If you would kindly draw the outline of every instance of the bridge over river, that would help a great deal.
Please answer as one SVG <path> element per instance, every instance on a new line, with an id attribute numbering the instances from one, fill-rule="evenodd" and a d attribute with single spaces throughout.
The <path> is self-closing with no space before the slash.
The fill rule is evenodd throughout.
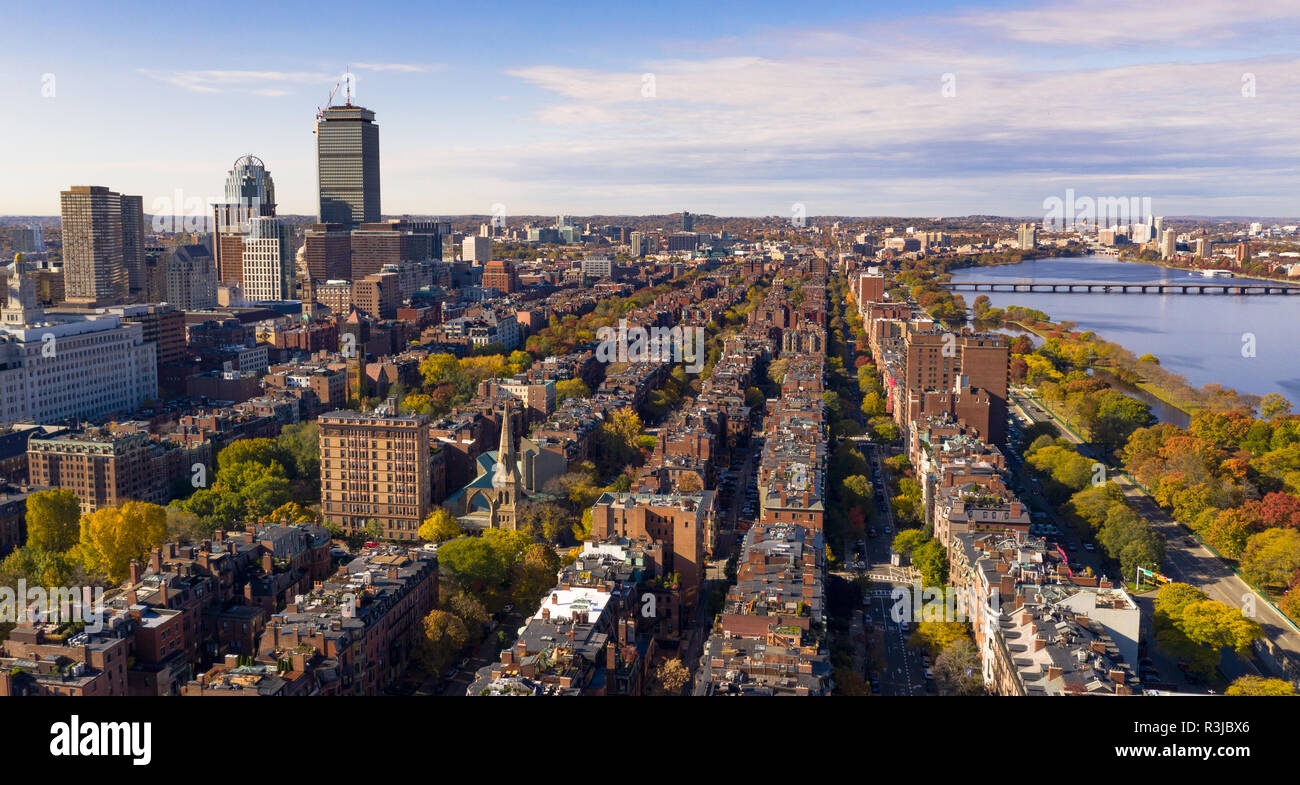
<path id="1" fill-rule="evenodd" d="M 1300 286 L 1265 282 L 1246 283 L 1207 279 L 1197 283 L 1128 283 L 1106 282 L 1063 282 L 1055 283 L 1039 282 L 971 281 L 950 282 L 942 285 L 954 291 L 1025 293 L 1147 294 L 1228 295 L 1261 295 L 1300 296 Z"/>

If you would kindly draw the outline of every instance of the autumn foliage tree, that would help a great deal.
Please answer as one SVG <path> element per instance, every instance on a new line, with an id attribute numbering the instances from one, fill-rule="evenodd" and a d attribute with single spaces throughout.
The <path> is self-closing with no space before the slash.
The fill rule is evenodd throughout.
<path id="1" fill-rule="evenodd" d="M 103 508 L 81 518 L 79 547 L 80 555 L 88 572 L 106 574 L 114 583 L 123 581 L 128 577 L 130 561 L 144 558 L 153 547 L 161 546 L 166 541 L 167 517 L 164 508 L 150 503 L 130 501 L 117 508 Z"/>

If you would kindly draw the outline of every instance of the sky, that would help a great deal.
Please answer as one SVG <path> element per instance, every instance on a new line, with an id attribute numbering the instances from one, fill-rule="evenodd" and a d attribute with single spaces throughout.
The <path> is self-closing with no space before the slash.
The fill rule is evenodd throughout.
<path id="1" fill-rule="evenodd" d="M 680 211 L 726 215 L 968 215 L 1040 215 L 1051 196 L 1150 197 L 1155 214 L 1293 217 L 1300 215 L 1300 8 L 1296 0 L 1189 0 L 1177 2 L 839 2 L 498 2 L 489 3 L 89 3 L 9 3 L 0 7 L 0 88 L 12 108 L 0 130 L 0 215 L 57 215 L 59 190 L 91 183 L 142 196 L 147 213 L 221 197 L 226 171 L 244 153 L 263 158 L 274 179 L 281 214 L 315 214 L 313 116 L 348 66 L 355 78 L 354 102 L 375 110 L 380 131 L 383 214 L 533 214 L 642 214 Z"/>

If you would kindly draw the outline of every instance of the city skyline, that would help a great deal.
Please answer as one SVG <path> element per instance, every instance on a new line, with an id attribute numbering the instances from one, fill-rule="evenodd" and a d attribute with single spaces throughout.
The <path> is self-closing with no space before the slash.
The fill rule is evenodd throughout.
<path id="1" fill-rule="evenodd" d="M 413 33 L 426 11 L 408 6 L 406 31 L 365 19 L 330 25 L 330 14 L 258 9 L 269 30 L 291 23 L 296 31 L 274 54 L 220 45 L 240 22 L 236 11 L 203 39 L 128 51 L 110 46 L 111 57 L 83 60 L 92 37 L 122 31 L 123 21 L 86 8 L 57 38 L 24 37 L 0 55 L 5 85 L 26 122 L 15 130 L 10 172 L 25 188 L 0 195 L 0 215 L 57 215 L 57 192 L 68 184 L 111 182 L 151 203 L 180 189 L 186 196 L 218 197 L 229 162 L 252 150 L 277 174 L 281 214 L 315 215 L 313 117 L 347 66 L 355 76 L 353 102 L 376 112 L 385 132 L 382 172 L 384 214 L 491 214 L 496 203 L 515 214 L 638 214 L 686 210 L 713 215 L 784 215 L 801 203 L 809 215 L 1035 215 L 1045 198 L 1071 188 L 1083 194 L 1149 196 L 1163 215 L 1300 215 L 1292 184 L 1300 167 L 1289 115 L 1300 89 L 1293 22 L 1300 12 L 1281 3 L 1256 4 L 1250 15 L 1229 13 L 1229 4 L 1211 0 L 1169 14 L 1107 2 L 1034 8 L 1015 3 L 975 11 L 938 2 L 914 4 L 906 15 L 877 6 L 826 5 L 804 16 L 796 28 L 779 25 L 789 9 L 770 3 L 729 11 L 692 9 L 690 32 L 664 21 L 684 13 L 680 3 L 653 9 L 624 9 L 596 35 L 581 6 L 565 16 L 516 5 L 465 42 L 449 36 L 431 52 Z M 31 8 L 7 12 L 7 27 L 38 29 L 46 12 Z M 80 119 L 92 114 L 103 119 L 92 139 Z M 470 22 L 453 10 L 443 26 Z"/>

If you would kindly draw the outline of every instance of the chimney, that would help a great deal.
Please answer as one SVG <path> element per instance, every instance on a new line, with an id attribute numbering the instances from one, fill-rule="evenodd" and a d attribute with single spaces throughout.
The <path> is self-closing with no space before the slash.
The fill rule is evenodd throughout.
<path id="1" fill-rule="evenodd" d="M 628 645 L 628 621 L 625 619 L 619 619 L 618 630 L 618 641 L 620 645 Z"/>
<path id="2" fill-rule="evenodd" d="M 1048 667 L 1047 677 L 1049 681 L 1059 678 L 1063 675 L 1063 671 L 1061 667 L 1054 665 Z"/>
<path id="3" fill-rule="evenodd" d="M 262 568 L 263 572 L 268 574 L 273 572 L 273 559 L 271 553 L 268 552 L 263 554 L 262 563 Z"/>
<path id="4" fill-rule="evenodd" d="M 606 647 L 607 657 L 606 666 L 608 671 L 612 672 L 616 671 L 617 665 L 616 647 L 613 641 L 608 642 Z"/>
<path id="5" fill-rule="evenodd" d="M 150 558 L 150 570 L 154 573 L 161 573 L 161 552 L 160 548 L 156 547 L 151 549 Z"/>
<path id="6" fill-rule="evenodd" d="M 554 604 L 558 604 L 558 594 L 556 593 L 552 593 L 551 598 L 551 604 L 556 605 Z"/>
<path id="7" fill-rule="evenodd" d="M 1117 684 L 1121 684 L 1125 683 L 1125 674 L 1122 670 L 1112 669 L 1108 673 L 1110 679 Z"/>
<path id="8" fill-rule="evenodd" d="M 138 604 L 138 597 L 136 589 L 134 588 L 129 589 L 127 593 L 127 601 L 128 607 L 133 606 Z"/>
<path id="9" fill-rule="evenodd" d="M 130 571 L 130 584 L 135 585 L 141 581 L 142 564 L 137 560 L 132 560 L 129 567 Z"/>
<path id="10" fill-rule="evenodd" d="M 550 609 L 547 607 L 543 607 L 541 615 L 543 620 L 545 621 L 550 619 Z"/>
<path id="11" fill-rule="evenodd" d="M 1035 637 L 1034 641 L 1033 650 L 1035 652 L 1043 650 L 1046 646 L 1046 640 L 1040 637 Z"/>

